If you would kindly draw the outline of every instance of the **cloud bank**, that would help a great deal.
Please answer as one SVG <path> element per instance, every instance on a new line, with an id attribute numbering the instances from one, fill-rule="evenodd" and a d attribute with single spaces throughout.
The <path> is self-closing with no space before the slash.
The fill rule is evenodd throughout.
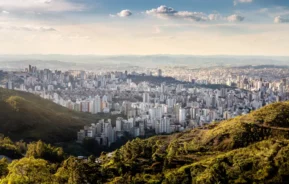
<path id="1" fill-rule="evenodd" d="M 214 14 L 210 14 L 208 15 L 202 12 L 179 11 L 178 11 L 170 7 L 168 7 L 164 5 L 161 6 L 155 9 L 147 10 L 146 13 L 148 15 L 154 16 L 159 18 L 170 19 L 178 19 L 189 20 L 198 22 L 205 21 L 222 21 L 237 22 L 241 22 L 246 18 L 242 16 L 236 14 L 225 17 L 218 13 Z"/>
<path id="2" fill-rule="evenodd" d="M 157 16 L 155 17 L 162 18 L 166 18 L 164 19 L 172 18 L 176 18 L 188 20 L 197 21 L 206 21 L 207 19 L 206 15 L 204 13 L 200 12 L 179 11 L 173 9 L 173 8 L 163 5 L 155 9 L 147 10 L 146 13 L 148 15 Z"/>

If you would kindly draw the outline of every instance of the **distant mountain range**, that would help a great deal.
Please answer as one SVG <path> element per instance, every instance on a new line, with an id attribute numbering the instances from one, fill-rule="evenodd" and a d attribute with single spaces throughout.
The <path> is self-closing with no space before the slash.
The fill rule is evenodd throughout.
<path id="1" fill-rule="evenodd" d="M 99 70 L 101 66 L 107 67 L 111 67 L 117 70 L 124 70 L 130 67 L 144 67 L 148 68 L 152 67 L 154 68 L 164 66 L 188 66 L 194 68 L 204 67 L 223 66 L 232 66 L 255 65 L 289 65 L 289 57 L 257 56 L 201 56 L 179 55 L 159 55 L 137 56 L 105 56 L 83 55 L 77 55 L 75 56 L 69 55 L 0 55 L 0 68 L 21 68 L 25 68 L 27 64 L 35 65 L 41 68 L 60 69 L 64 68 L 69 69 L 80 69 Z"/>

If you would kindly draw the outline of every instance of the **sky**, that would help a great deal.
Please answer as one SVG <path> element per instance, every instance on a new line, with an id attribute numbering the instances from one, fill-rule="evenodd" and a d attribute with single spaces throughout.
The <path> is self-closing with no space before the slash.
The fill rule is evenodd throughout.
<path id="1" fill-rule="evenodd" d="M 0 0 L 0 54 L 41 54 L 92 55 L 153 55 L 157 54 L 190 55 L 243 55 L 248 56 L 252 55 L 269 56 L 289 56 L 289 0 L 283 0 Z"/>

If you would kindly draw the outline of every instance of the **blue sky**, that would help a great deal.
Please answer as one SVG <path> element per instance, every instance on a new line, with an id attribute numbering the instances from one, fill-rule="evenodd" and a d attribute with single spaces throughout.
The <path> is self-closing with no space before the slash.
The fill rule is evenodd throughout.
<path id="1" fill-rule="evenodd" d="M 267 8 L 275 6 L 280 6 L 289 7 L 289 1 L 285 0 L 255 0 L 250 3 L 238 3 L 238 5 L 234 5 L 234 0 L 144 0 L 98 0 L 100 1 L 94 0 L 75 0 L 71 2 L 79 3 L 80 2 L 85 4 L 92 9 L 87 8 L 89 12 L 97 14 L 105 14 L 110 13 L 117 12 L 124 9 L 129 9 L 136 12 L 139 12 L 147 10 L 158 7 L 161 5 L 165 5 L 171 7 L 180 11 L 199 11 L 207 13 L 210 13 L 214 11 L 225 13 L 231 13 L 237 10 L 246 10 L 250 9 L 252 10 L 260 8 Z"/>
<path id="2" fill-rule="evenodd" d="M 289 41 L 289 0 L 283 0 L 8 0 L 0 0 L 0 54 L 81 54 L 114 55 L 141 54 L 139 55 L 160 54 L 222 55 L 288 55 Z"/>
<path id="3" fill-rule="evenodd" d="M 173 7 L 176 9 L 181 9 L 191 11 L 200 11 L 209 12 L 214 10 L 228 12 L 228 10 L 233 10 L 239 8 L 234 5 L 232 0 L 144 0 L 146 1 L 140 0 L 99 0 L 101 1 L 93 0 L 75 0 L 71 2 L 83 2 L 90 6 L 101 7 L 107 10 L 118 11 L 122 9 L 130 9 L 138 11 L 141 11 L 153 8 L 153 7 L 157 7 L 161 5 L 165 5 Z M 254 8 L 258 7 L 261 8 L 265 8 L 269 6 L 289 6 L 289 1 L 283 0 L 256 0 L 251 3 L 242 3 L 238 5 L 242 8 L 250 8 L 250 7 Z"/>

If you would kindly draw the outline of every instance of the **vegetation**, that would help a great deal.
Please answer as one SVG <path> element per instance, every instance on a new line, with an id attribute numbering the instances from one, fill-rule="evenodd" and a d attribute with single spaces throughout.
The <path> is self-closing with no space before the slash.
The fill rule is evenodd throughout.
<path id="1" fill-rule="evenodd" d="M 128 143 L 124 146 L 114 152 L 112 159 L 108 156 L 103 157 L 103 167 L 115 174 L 109 181 L 113 183 L 216 183 L 286 183 L 289 178 L 289 142 L 288 138 L 289 132 L 287 128 L 289 124 L 288 102 L 274 104 L 267 106 L 248 115 L 239 117 L 219 123 L 209 125 L 205 127 L 168 136 L 159 136 L 144 140 L 136 139 Z"/>
<path id="2" fill-rule="evenodd" d="M 4 158 L 3 157 L 0 161 L 0 179 L 1 179 L 7 175 L 8 173 L 8 160 Z"/>
<path id="3" fill-rule="evenodd" d="M 22 157 L 22 155 L 26 150 L 26 145 L 23 141 L 15 143 L 11 141 L 12 140 L 7 137 L 3 137 L 5 136 L 0 135 L 0 155 L 4 155 L 9 157 L 13 159 L 20 158 Z"/>
<path id="4" fill-rule="evenodd" d="M 4 133 L 13 140 L 35 141 L 40 140 L 51 143 L 69 141 L 76 139 L 76 132 L 84 126 L 91 123 L 95 123 L 96 120 L 102 117 L 100 117 L 84 113 L 72 112 L 68 109 L 58 105 L 48 100 L 43 99 L 35 95 L 28 93 L 16 91 L 8 90 L 0 88 L 0 133 Z"/>
<path id="5" fill-rule="evenodd" d="M 62 162 L 65 158 L 65 155 L 62 148 L 58 147 L 54 147 L 49 144 L 46 144 L 41 141 L 37 141 L 39 142 L 27 144 L 29 145 L 27 147 L 26 157 L 28 157 L 39 158 L 44 159 L 53 163 L 58 163 Z"/>
<path id="6" fill-rule="evenodd" d="M 53 179 L 53 177 L 51 177 L 50 168 L 48 162 L 42 159 L 37 159 L 30 157 L 32 158 L 21 158 L 23 159 L 13 161 L 8 167 L 9 172 L 7 176 L 3 179 L 2 183 L 21 183 L 25 184 L 34 183 L 52 183 Z"/>
<path id="7" fill-rule="evenodd" d="M 270 105 L 245 116 L 237 117 L 233 119 L 176 134 L 157 136 L 146 139 L 136 139 L 129 141 L 123 146 L 108 154 L 104 153 L 96 159 L 93 155 L 86 159 L 79 159 L 65 154 L 62 148 L 53 146 L 40 141 L 27 144 L 23 142 L 12 142 L 9 138 L 1 137 L 0 142 L 0 154 L 15 159 L 11 164 L 5 158 L 0 160 L 0 183 L 6 184 L 11 183 L 65 183 L 69 184 L 86 183 L 123 183 L 142 184 L 146 183 L 157 184 L 191 183 L 195 184 L 212 183 L 288 183 L 289 177 L 289 102 L 283 102 Z M 88 139 L 85 146 L 93 148 L 95 143 Z"/>
<path id="8" fill-rule="evenodd" d="M 41 140 L 48 143 L 62 147 L 68 153 L 74 155 L 99 155 L 103 151 L 110 151 L 114 148 L 118 148 L 125 143 L 128 138 L 120 141 L 112 145 L 110 149 L 105 148 L 98 145 L 93 145 L 88 140 L 87 144 L 76 144 L 75 142 L 78 131 L 83 128 L 84 125 L 89 125 L 97 122 L 101 119 L 111 119 L 113 123 L 119 115 L 104 114 L 106 113 L 94 115 L 86 113 L 74 112 L 68 109 L 58 105 L 49 100 L 42 99 L 38 96 L 28 93 L 0 88 L 0 133 L 4 134 L 15 141 L 23 140 L 21 143 Z M 6 149 L 4 150 L 15 151 L 15 145 L 4 143 L 0 145 L 0 151 Z M 14 158 L 18 158 L 20 154 L 16 150 Z M 7 146 L 11 146 L 8 150 Z M 21 154 L 24 154 L 22 149 Z"/>
<path id="9" fill-rule="evenodd" d="M 269 126 L 282 127 L 289 128 L 289 102 L 284 102 L 282 103 L 277 103 L 267 106 L 262 109 L 256 111 L 252 113 L 253 119 L 254 117 L 254 122 L 257 122 L 265 126 Z"/>

